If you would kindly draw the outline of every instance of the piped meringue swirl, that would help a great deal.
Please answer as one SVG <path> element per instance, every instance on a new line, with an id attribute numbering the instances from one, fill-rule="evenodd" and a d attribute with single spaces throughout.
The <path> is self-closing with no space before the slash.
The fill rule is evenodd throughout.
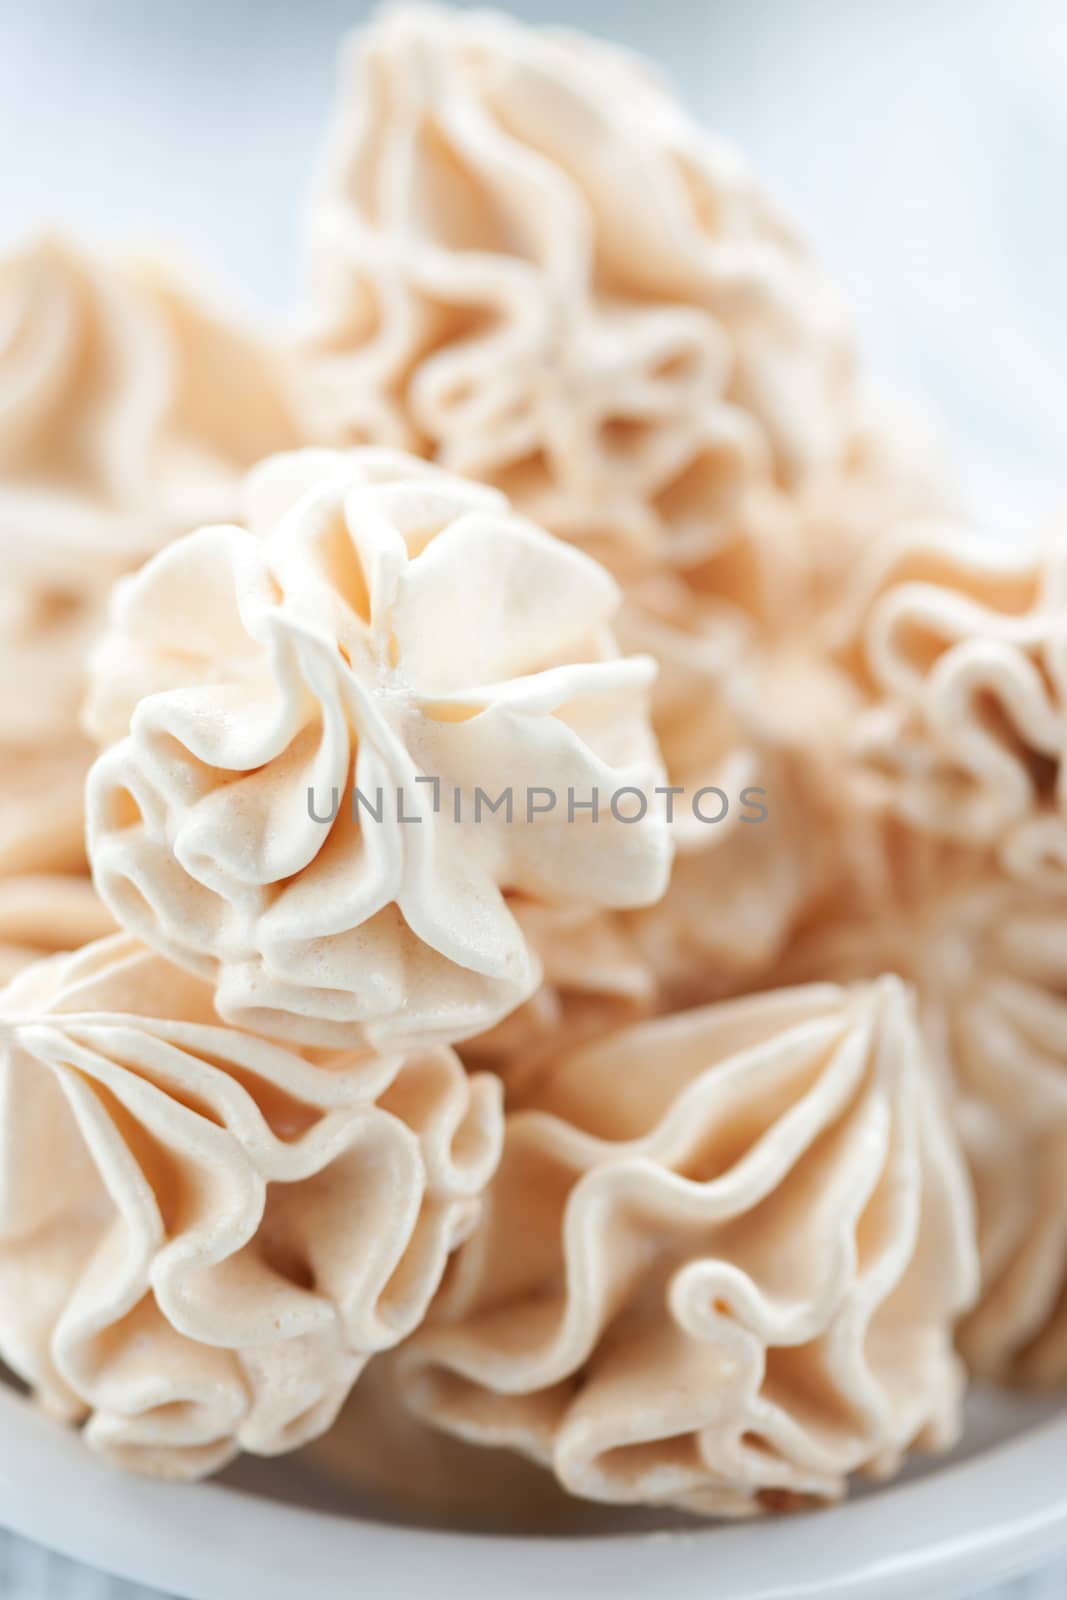
<path id="1" fill-rule="evenodd" d="M 112 581 L 195 520 L 234 513 L 243 471 L 263 454 L 298 440 L 281 359 L 186 273 L 148 258 L 98 257 L 63 238 L 45 234 L 0 259 L 0 557 L 5 581 L 0 603 L 0 947 L 4 972 L 53 948 L 71 948 L 114 925 L 91 893 L 84 856 L 83 790 L 92 750 L 78 730 L 87 656 L 104 623 Z"/>
<path id="2" fill-rule="evenodd" d="M 407 1372 L 407 1400 L 420 1415 L 470 1441 L 511 1446 L 552 1468 L 568 1491 L 597 1500 L 672 1505 L 702 1514 L 744 1515 L 800 1497 L 837 1498 L 852 1472 L 892 1473 L 909 1447 L 947 1443 L 957 1431 L 962 1378 L 951 1343 L 956 1322 L 975 1298 L 976 1266 L 970 1198 L 963 1163 L 926 1066 L 907 991 L 898 981 L 848 990 L 822 985 L 728 1002 L 627 1029 L 564 1059 L 537 1081 L 508 1120 L 503 1161 L 477 1230 L 455 1259 L 432 1317 L 398 1359 Z"/>
<path id="3" fill-rule="evenodd" d="M 7 575 L 34 589 L 105 589 L 117 572 L 141 561 L 169 538 L 203 521 L 236 513 L 242 475 L 263 455 L 299 442 L 283 368 L 267 346 L 190 276 L 154 257 L 98 258 L 60 236 L 44 235 L 0 261 L 0 542 Z"/>
<path id="4" fill-rule="evenodd" d="M 819 975 L 852 982 L 890 971 L 913 983 L 928 1061 L 949 1099 L 970 1165 L 976 1197 L 982 1297 L 961 1328 L 961 1347 L 972 1369 L 988 1378 L 1050 1385 L 1067 1381 L 1067 942 L 1067 897 L 1058 886 L 1014 881 L 989 853 L 923 831 L 855 805 L 837 828 L 842 872 L 838 890 L 794 945 L 778 975 L 787 982 Z"/>
<path id="5" fill-rule="evenodd" d="M 895 814 L 921 831 L 981 848 L 994 847 L 1008 872 L 1035 883 L 1062 878 L 1067 862 L 1067 543 L 1058 532 L 1009 548 L 966 528 L 936 523 L 909 526 L 874 549 L 858 565 L 835 621 L 839 653 L 864 684 L 870 701 L 855 727 L 851 746 L 876 791 Z"/>
<path id="6" fill-rule="evenodd" d="M 124 927 L 214 983 L 223 1017 L 312 1044 L 465 1038 L 491 1026 L 535 991 L 540 968 L 507 899 L 616 907 L 654 902 L 666 887 L 670 850 L 666 825 L 653 803 L 636 822 L 608 809 L 609 797 L 629 785 L 651 798 L 661 770 L 646 716 L 652 661 L 620 658 L 608 623 L 619 602 L 615 583 L 590 559 L 512 514 L 501 496 L 395 452 L 301 452 L 265 463 L 248 481 L 249 528 L 209 527 L 171 546 L 118 591 L 110 631 L 96 660 L 88 726 L 105 746 L 88 782 L 90 854 L 99 891 Z M 478 807 L 478 790 L 492 802 L 511 791 L 512 811 Z M 556 797 L 543 813 L 529 798 L 536 789 Z"/>
<path id="7" fill-rule="evenodd" d="M 220 1467 L 240 1449 L 268 1455 L 291 1449 L 328 1427 L 370 1354 L 396 1344 L 420 1323 L 450 1251 L 475 1222 L 480 1193 L 498 1158 L 502 1127 L 499 1086 L 487 1076 L 470 1078 L 446 1049 L 392 1059 L 350 1052 L 309 1056 L 219 1024 L 208 987 L 121 935 L 23 971 L 0 999 L 0 1355 L 51 1412 L 83 1426 L 89 1445 L 129 1469 L 175 1478 L 195 1478 Z"/>
<path id="8" fill-rule="evenodd" d="M 722 546 L 753 485 L 792 484 L 840 457 L 852 400 L 854 353 L 838 297 L 733 148 L 702 132 L 639 62 L 610 46 L 558 30 L 533 30 L 501 15 L 411 5 L 388 11 L 354 42 L 308 218 L 309 318 L 302 346 L 308 413 L 320 438 L 398 444 L 497 484 L 552 532 L 590 544 L 616 570 L 662 554 L 686 564 Z"/>

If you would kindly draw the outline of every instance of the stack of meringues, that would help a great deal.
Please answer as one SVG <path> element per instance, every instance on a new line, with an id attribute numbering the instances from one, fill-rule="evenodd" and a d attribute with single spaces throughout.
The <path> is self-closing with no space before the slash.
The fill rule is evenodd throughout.
<path id="1" fill-rule="evenodd" d="M 1055 532 L 1008 550 L 958 522 L 928 430 L 871 390 L 835 289 L 733 149 L 694 126 L 650 72 L 614 48 L 484 13 L 392 9 L 354 42 L 307 216 L 307 297 L 285 328 L 259 328 L 171 263 L 100 255 L 49 235 L 0 265 L 0 652 L 0 956 L 11 981 L 0 996 L 0 1357 L 41 1403 L 119 1465 L 183 1480 L 318 1439 L 321 1461 L 424 1515 L 470 1517 L 499 1491 L 556 1520 L 569 1498 L 732 1516 L 838 1499 L 856 1472 L 883 1476 L 959 1435 L 968 1374 L 1054 1386 L 1067 1378 L 1067 543 Z M 523 1456 L 533 1477 L 469 1465 Z"/>

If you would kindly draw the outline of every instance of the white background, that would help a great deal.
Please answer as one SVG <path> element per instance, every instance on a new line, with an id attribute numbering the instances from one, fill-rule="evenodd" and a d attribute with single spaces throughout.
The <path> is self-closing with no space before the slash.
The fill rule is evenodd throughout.
<path id="1" fill-rule="evenodd" d="M 886 374 L 920 390 L 945 416 L 967 462 L 976 514 L 1007 528 L 1047 515 L 1067 486 L 1067 4 L 1062 0 L 576 0 L 508 0 L 507 8 L 527 17 L 584 26 L 638 47 L 664 64 L 701 118 L 736 137 L 850 287 L 873 362 Z M 298 287 L 298 228 L 305 177 L 331 101 L 336 41 L 369 7 L 351 0 L 0 0 L 0 245 L 41 224 L 62 223 L 94 238 L 158 232 L 197 244 L 275 311 L 291 309 Z M 98 1584 L 31 1548 L 0 1540 L 0 1594 L 11 1598 L 132 1596 L 130 1587 Z M 1043 1600 L 1067 1593 L 1066 1573 L 1024 1591 Z"/>

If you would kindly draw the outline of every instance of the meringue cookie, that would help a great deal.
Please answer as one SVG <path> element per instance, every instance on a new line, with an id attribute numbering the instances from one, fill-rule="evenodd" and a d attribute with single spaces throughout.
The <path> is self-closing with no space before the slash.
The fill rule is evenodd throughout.
<path id="1" fill-rule="evenodd" d="M 0 984 L 44 955 L 77 949 L 114 931 L 114 922 L 94 892 L 90 879 L 82 873 L 20 873 L 10 876 L 0 875 Z"/>
<path id="2" fill-rule="evenodd" d="M 92 748 L 78 736 L 48 748 L 0 747 L 4 778 L 0 786 L 0 879 L 18 872 L 77 871 L 84 863 L 82 790 Z"/>
<path id="3" fill-rule="evenodd" d="M 296 439 L 279 363 L 268 349 L 166 267 L 139 260 L 103 261 L 61 239 L 45 236 L 0 260 L 0 546 L 5 584 L 0 606 L 0 961 L 6 973 L 36 954 L 105 933 L 113 926 L 85 877 L 83 791 L 92 752 L 77 730 L 87 656 L 106 619 L 108 590 L 115 579 L 195 517 L 225 514 L 235 509 L 241 472 L 259 456 Z"/>
<path id="4" fill-rule="evenodd" d="M 86 657 L 106 618 L 107 585 L 91 555 L 85 555 L 80 568 L 73 560 L 64 587 L 31 587 L 10 583 L 0 595 L 0 750 L 37 748 L 52 751 L 77 735 Z M 114 578 L 117 568 L 103 569 Z"/>
<path id="5" fill-rule="evenodd" d="M 676 795 L 672 819 L 676 856 L 668 892 L 654 907 L 624 915 L 625 933 L 654 980 L 660 1010 L 712 1000 L 762 981 L 781 956 L 792 933 L 823 888 L 829 839 L 810 772 L 821 766 L 820 746 L 838 709 L 828 686 L 814 678 L 819 666 L 812 648 L 791 653 L 783 639 L 765 638 L 741 609 L 667 573 L 631 587 L 619 626 L 624 647 L 652 653 L 660 666 L 652 701 L 653 724 Z"/>
<path id="6" fill-rule="evenodd" d="M 995 1379 L 1047 1383 L 1067 1382 L 1067 1029 L 1062 977 L 1067 963 L 1067 894 L 1010 880 L 987 853 L 926 834 L 856 803 L 840 818 L 841 884 L 819 918 L 795 944 L 779 971 L 786 982 L 819 975 L 850 982 L 891 970 L 914 983 L 930 1065 L 951 1098 L 976 1190 L 983 1296 L 961 1329 L 961 1347 L 973 1371 Z"/>
<path id="7" fill-rule="evenodd" d="M 34 591 L 82 594 L 106 589 L 118 571 L 136 564 L 176 533 L 200 521 L 235 514 L 241 474 L 263 455 L 299 442 L 281 367 L 265 345 L 168 266 L 147 259 L 98 260 L 69 241 L 45 234 L 0 261 L 0 543 L 7 577 Z"/>
<path id="8" fill-rule="evenodd" d="M 838 578 L 864 552 L 864 547 L 907 520 L 958 515 L 964 499 L 958 460 L 941 418 L 914 393 L 898 389 L 877 373 L 866 369 L 857 374 L 851 411 L 844 424 L 842 446 L 836 457 L 792 487 L 789 498 L 800 521 L 816 573 Z M 832 582 L 824 596 L 832 599 L 836 587 Z"/>
<path id="9" fill-rule="evenodd" d="M 904 528 L 860 564 L 835 621 L 837 649 L 866 689 L 870 706 L 857 721 L 851 744 L 877 794 L 897 815 L 923 831 L 980 848 L 995 847 L 1006 869 L 1037 884 L 1067 867 L 1067 783 L 1062 762 L 1067 743 L 1067 544 L 1055 535 L 1024 548 L 1006 547 L 960 527 L 919 524 Z"/>
<path id="10" fill-rule="evenodd" d="M 111 628 L 96 661 L 88 727 L 106 745 L 88 783 L 88 838 L 96 885 L 120 923 L 179 963 L 214 981 L 223 1017 L 308 1044 L 463 1038 L 486 1030 L 535 991 L 538 962 L 504 898 L 617 907 L 654 902 L 668 881 L 670 841 L 652 792 L 661 775 L 645 707 L 654 664 L 620 657 L 607 624 L 619 601 L 613 580 L 589 559 L 513 515 L 500 495 L 393 452 L 298 453 L 265 463 L 248 481 L 250 528 L 211 527 L 172 545 L 118 591 Z M 623 787 L 648 797 L 643 819 L 627 820 L 630 799 L 610 807 Z M 487 807 L 511 793 L 511 813 Z M 600 816 L 577 811 L 596 795 Z"/>
<path id="11" fill-rule="evenodd" d="M 624 648 L 648 651 L 661 667 L 652 699 L 653 724 L 672 782 L 692 796 L 705 786 L 721 791 L 727 812 L 714 826 L 695 819 L 686 800 L 680 804 L 675 825 L 676 861 L 668 894 L 653 908 L 629 918 L 638 949 L 658 979 L 661 1006 L 699 1003 L 767 983 L 789 940 L 824 896 L 832 879 L 841 762 L 867 694 L 835 652 L 838 609 L 856 567 L 903 521 L 946 502 L 945 467 L 929 424 L 896 404 L 868 390 L 851 419 L 842 458 L 808 474 L 785 501 L 749 495 L 747 526 L 717 553 L 676 574 L 663 568 L 629 584 L 619 630 Z"/>
<path id="12" fill-rule="evenodd" d="M 749 811 L 739 808 L 737 794 L 730 795 L 731 809 L 720 825 L 707 825 L 705 841 L 687 848 L 680 842 L 667 895 L 652 908 L 624 915 L 625 930 L 655 983 L 657 1009 L 670 1010 L 737 993 L 766 981 L 823 886 L 827 842 L 816 813 L 805 802 L 801 775 L 785 761 L 766 758 L 752 769 L 740 793 L 760 797 Z"/>
<path id="13" fill-rule="evenodd" d="M 0 741 L 0 983 L 26 964 L 54 950 L 69 949 L 114 930 L 113 920 L 97 898 L 85 868 L 83 801 L 84 784 L 92 749 L 78 734 L 63 736 L 58 728 L 54 742 L 26 746 Z M 30 702 L 23 685 L 23 701 Z"/>
<path id="14" fill-rule="evenodd" d="M 397 1358 L 406 1372 L 408 1402 L 418 1414 L 469 1441 L 510 1446 L 552 1468 L 569 1492 L 596 1500 L 670 1505 L 706 1515 L 746 1515 L 794 1496 L 836 1499 L 853 1471 L 891 1473 L 910 1447 L 946 1445 L 956 1433 L 962 1382 L 952 1345 L 953 1325 L 975 1298 L 976 1267 L 970 1197 L 962 1161 L 924 1063 L 907 990 L 893 979 L 855 990 L 818 986 L 733 1001 L 630 1028 L 560 1061 L 508 1119 L 503 1159 L 475 1233 L 455 1258 L 431 1318 Z"/>
<path id="15" fill-rule="evenodd" d="M 309 214 L 310 313 L 300 352 L 311 431 L 331 439 L 393 442 L 502 487 L 523 512 L 600 558 L 627 586 L 622 645 L 655 654 L 662 668 L 652 718 L 673 784 L 774 789 L 768 827 L 741 825 L 738 804 L 728 826 L 679 826 L 673 884 L 661 906 L 618 932 L 665 1004 L 707 999 L 764 978 L 821 885 L 822 843 L 803 763 L 740 721 L 723 655 L 735 610 L 760 630 L 759 647 L 805 636 L 869 528 L 928 490 L 926 433 L 894 455 L 890 425 L 861 384 L 847 322 L 833 289 L 734 151 L 696 128 L 638 61 L 571 33 L 533 31 L 505 17 L 414 7 L 389 11 L 355 42 Z M 543 1015 L 590 1022 L 589 989 L 582 979 L 542 990 Z M 795 659 L 785 653 L 765 699 L 785 698 Z M 597 991 L 597 1012 L 620 1022 L 612 995 Z M 646 591 L 675 586 L 663 609 Z M 508 1034 L 522 1052 L 529 1036 Z"/>
<path id="16" fill-rule="evenodd" d="M 308 1056 L 218 1024 L 209 988 L 121 935 L 29 968 L 5 990 L 0 1006 L 0 1355 L 52 1413 L 83 1425 L 87 1443 L 125 1468 L 190 1479 L 217 1469 L 241 1449 L 269 1455 L 293 1448 L 328 1427 L 368 1357 L 405 1337 L 421 1321 L 450 1251 L 475 1222 L 481 1191 L 498 1158 L 502 1127 L 499 1086 L 490 1077 L 470 1078 L 446 1049 L 402 1059 L 348 1053 Z"/>
<path id="17" fill-rule="evenodd" d="M 38 956 L 57 950 L 71 949 L 113 930 L 115 923 L 96 895 L 86 869 L 84 841 L 84 786 L 92 749 L 79 734 L 57 728 L 54 742 L 24 745 L 0 742 L 0 983 Z M 24 684 L 23 699 L 28 708 L 31 703 Z M 3 662 L 3 640 L 0 636 L 0 668 Z"/>
<path id="18" fill-rule="evenodd" d="M 685 564 L 719 549 L 751 483 L 792 485 L 840 457 L 853 398 L 855 355 L 841 304 L 810 255 L 762 193 L 737 152 L 701 131 L 639 62 L 614 48 L 561 30 L 532 30 L 503 15 L 415 6 L 389 10 L 355 41 L 308 216 L 309 307 L 301 348 L 310 431 L 331 441 L 396 443 L 502 487 L 521 508 L 558 534 L 586 543 L 616 571 L 662 554 Z"/>
<path id="19" fill-rule="evenodd" d="M 543 981 L 535 996 L 501 1025 L 466 1045 L 465 1058 L 493 1066 L 513 1089 L 561 1052 L 648 1014 L 724 997 L 765 981 L 831 878 L 830 808 L 820 802 L 818 738 L 826 736 L 834 700 L 804 676 L 805 660 L 792 660 L 778 672 L 741 617 L 724 605 L 704 601 L 687 585 L 663 575 L 656 583 L 637 586 L 628 594 L 618 627 L 624 648 L 655 656 L 659 668 L 652 698 L 652 721 L 675 794 L 669 822 L 676 853 L 666 894 L 652 906 L 634 911 L 550 910 L 516 901 L 512 907 L 542 959 Z"/>

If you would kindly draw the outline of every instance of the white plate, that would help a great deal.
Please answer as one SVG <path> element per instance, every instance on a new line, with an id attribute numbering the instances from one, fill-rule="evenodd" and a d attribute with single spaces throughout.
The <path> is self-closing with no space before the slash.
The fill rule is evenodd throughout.
<path id="1" fill-rule="evenodd" d="M 256 1465 L 246 1486 L 174 1486 L 122 1476 L 86 1452 L 75 1436 L 46 1421 L 9 1390 L 0 1389 L 0 1524 L 95 1567 L 163 1589 L 185 1600 L 231 1600 L 248 1593 L 260 1600 L 349 1600 L 356 1594 L 424 1597 L 469 1591 L 477 1595 L 581 1600 L 610 1595 L 613 1600 L 859 1600 L 953 1600 L 1045 1562 L 1067 1548 L 1067 1413 L 1046 1401 L 1043 1421 L 1037 1402 L 989 1395 L 972 1402 L 967 1441 L 952 1461 L 895 1486 L 879 1488 L 833 1510 L 752 1524 L 566 1539 L 453 1534 L 397 1526 L 303 1506 L 310 1487 L 282 1463 Z"/>

